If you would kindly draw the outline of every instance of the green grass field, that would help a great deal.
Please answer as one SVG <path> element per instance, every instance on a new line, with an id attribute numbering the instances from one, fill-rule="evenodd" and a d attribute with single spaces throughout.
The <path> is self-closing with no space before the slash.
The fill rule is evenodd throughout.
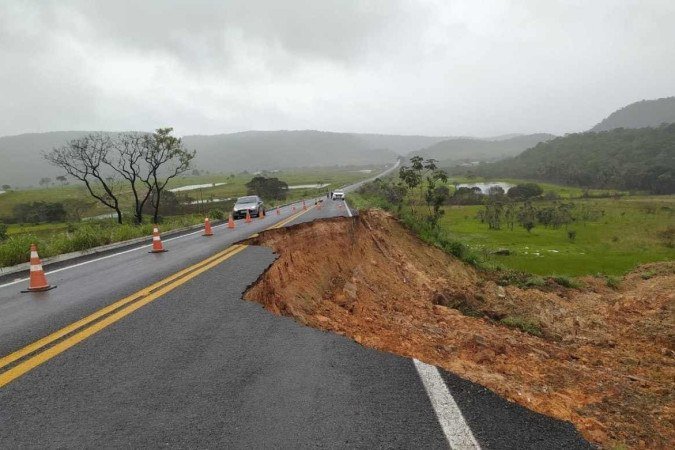
<path id="1" fill-rule="evenodd" d="M 571 201 L 581 208 L 602 212 L 598 219 L 577 221 L 557 229 L 537 226 L 529 233 L 517 224 L 512 231 L 502 224 L 501 230 L 492 230 L 477 218 L 477 213 L 485 207 L 481 205 L 443 207 L 444 213 L 439 222 L 439 227 L 449 240 L 462 242 L 488 267 L 503 267 L 539 275 L 577 276 L 602 274 L 612 276 L 620 275 L 643 263 L 675 259 L 675 196 L 655 196 L 635 195 L 612 198 L 581 198 L 585 192 L 579 188 L 539 183 L 545 191 L 553 191 L 566 201 Z M 392 207 L 382 198 L 354 194 L 349 201 L 359 208 L 374 207 Z M 612 195 L 613 191 L 595 190 L 587 194 L 594 196 Z M 448 183 L 481 182 L 486 180 L 453 179 Z M 509 255 L 494 255 L 495 250 L 508 249 Z M 573 241 L 568 238 L 568 229 L 577 232 Z M 536 201 L 534 206 L 541 207 L 551 203 L 546 201 Z M 487 180 L 518 184 L 521 180 Z"/>
<path id="2" fill-rule="evenodd" d="M 605 212 L 598 220 L 578 222 L 556 229 L 537 226 L 529 233 L 518 225 L 512 231 L 504 227 L 499 230 L 491 230 L 475 216 L 483 206 L 460 206 L 444 207 L 445 213 L 439 225 L 485 258 L 510 268 L 541 275 L 566 275 L 573 276 L 592 274 L 621 275 L 641 263 L 675 259 L 675 249 L 667 230 L 675 226 L 675 196 L 657 197 L 633 197 L 617 199 L 584 199 L 575 202 Z M 510 255 L 498 256 L 491 253 L 498 249 L 509 249 Z M 576 230 L 576 237 L 573 241 L 568 238 L 567 230 Z"/>

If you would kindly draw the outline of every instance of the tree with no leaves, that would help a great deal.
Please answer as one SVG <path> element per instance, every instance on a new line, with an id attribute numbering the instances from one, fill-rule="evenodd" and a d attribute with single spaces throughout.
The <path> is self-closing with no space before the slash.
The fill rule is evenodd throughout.
<path id="1" fill-rule="evenodd" d="M 103 133 L 93 133 L 82 138 L 72 140 L 63 147 L 57 148 L 44 155 L 45 159 L 54 165 L 63 169 L 67 174 L 84 183 L 90 195 L 109 208 L 115 210 L 118 223 L 122 224 L 122 214 L 118 197 L 120 193 L 121 187 L 118 179 L 111 175 L 110 167 L 106 159 L 113 148 L 113 142 L 111 136 Z"/>
<path id="2" fill-rule="evenodd" d="M 185 149 L 180 139 L 170 135 L 174 128 L 159 128 L 152 136 L 150 144 L 144 157 L 149 173 L 148 181 L 144 182 L 153 193 L 152 197 L 153 215 L 153 222 L 158 223 L 159 208 L 162 192 L 170 180 L 180 174 L 190 169 L 196 152 Z"/>
<path id="3" fill-rule="evenodd" d="M 118 223 L 122 223 L 122 213 L 120 207 L 119 196 L 123 185 L 128 184 L 134 199 L 134 218 L 136 223 L 142 223 L 143 219 L 142 213 L 144 205 L 150 200 L 152 204 L 154 222 L 158 221 L 161 194 L 170 180 L 189 169 L 196 152 L 184 149 L 181 139 L 171 136 L 172 128 L 160 128 L 152 135 L 145 133 L 125 133 L 114 136 L 102 133 L 94 133 L 79 139 L 75 139 L 64 146 L 53 150 L 44 156 L 50 163 L 63 169 L 69 175 L 83 182 L 92 196 L 106 206 L 116 211 Z"/>

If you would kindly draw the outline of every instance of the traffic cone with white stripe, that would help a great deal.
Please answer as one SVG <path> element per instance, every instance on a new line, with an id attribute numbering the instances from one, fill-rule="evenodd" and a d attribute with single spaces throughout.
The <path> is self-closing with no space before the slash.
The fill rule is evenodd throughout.
<path id="1" fill-rule="evenodd" d="M 235 228 L 235 224 L 232 213 L 229 214 L 228 223 L 228 228 L 233 229 Z"/>
<path id="2" fill-rule="evenodd" d="M 204 232 L 203 236 L 213 236 L 213 234 L 210 222 L 208 217 L 205 218 L 205 223 Z"/>
<path id="3" fill-rule="evenodd" d="M 261 220 L 265 218 L 265 211 L 264 209 L 260 209 L 259 212 L 259 217 L 257 217 Z"/>
<path id="4" fill-rule="evenodd" d="M 166 252 L 165 248 L 164 250 L 160 235 L 159 230 L 157 225 L 155 225 L 153 229 L 152 244 L 152 249 L 150 253 L 157 253 Z"/>
<path id="5" fill-rule="evenodd" d="M 276 214 L 278 217 L 281 213 L 280 212 L 280 209 L 278 205 L 276 208 Z"/>
<path id="6" fill-rule="evenodd" d="M 42 264 L 37 252 L 36 244 L 31 244 L 30 261 L 30 269 L 29 286 L 27 290 L 21 292 L 37 292 L 46 291 L 54 288 L 57 286 L 51 286 L 47 281 L 46 276 L 42 267 Z"/>
<path id="7" fill-rule="evenodd" d="M 307 210 L 307 206 L 306 205 L 305 200 L 302 201 L 303 209 L 303 210 Z"/>
<path id="8" fill-rule="evenodd" d="M 296 211 L 296 207 L 294 203 L 292 206 L 292 212 L 295 213 Z"/>
<path id="9" fill-rule="evenodd" d="M 246 223 L 250 223 L 252 222 L 251 217 L 249 210 L 246 211 L 246 216 L 245 221 Z"/>

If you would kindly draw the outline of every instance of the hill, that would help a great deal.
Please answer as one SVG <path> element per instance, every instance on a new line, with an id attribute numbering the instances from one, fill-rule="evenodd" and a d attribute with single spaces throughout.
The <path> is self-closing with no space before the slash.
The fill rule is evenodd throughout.
<path id="1" fill-rule="evenodd" d="M 245 170 L 276 169 L 341 165 L 360 165 L 392 162 L 397 155 L 430 145 L 445 138 L 439 137 L 336 133 L 307 130 L 303 131 L 250 131 L 238 133 L 204 136 L 195 135 L 182 137 L 188 148 L 197 150 L 196 167 L 212 171 L 238 172 Z M 36 185 L 43 176 L 53 178 L 63 173 L 50 165 L 42 158 L 42 153 L 90 133 L 86 131 L 66 131 L 64 132 L 32 133 L 13 136 L 0 137 L 0 186 L 6 184 L 19 187 Z"/>
<path id="2" fill-rule="evenodd" d="M 420 136 L 381 135 L 327 132 L 311 130 L 301 131 L 250 131 L 237 133 L 205 136 L 186 136 L 182 139 L 186 145 L 198 151 L 197 167 L 215 171 L 226 171 L 280 169 L 296 167 L 379 164 L 393 161 L 397 155 L 443 139 Z"/>
<path id="3" fill-rule="evenodd" d="M 591 132 L 572 134 L 539 144 L 515 157 L 494 163 L 480 165 L 470 169 L 474 174 L 487 177 L 500 177 L 521 178 L 560 183 L 591 188 L 605 188 L 648 191 L 657 194 L 675 194 L 675 123 L 654 128 L 628 129 L 624 128 L 598 133 Z"/>
<path id="4" fill-rule="evenodd" d="M 537 134 L 500 137 L 490 139 L 460 138 L 455 138 L 439 142 L 429 147 L 412 152 L 410 156 L 419 155 L 438 160 L 441 166 L 455 165 L 460 162 L 479 161 L 489 161 L 517 155 L 523 151 L 545 141 L 555 138 L 555 135 L 541 133 Z"/>
<path id="5" fill-rule="evenodd" d="M 40 179 L 44 177 L 53 178 L 63 174 L 63 171 L 48 164 L 42 157 L 42 152 L 50 150 L 55 147 L 60 146 L 71 140 L 80 138 L 89 133 L 84 131 L 65 131 L 61 132 L 32 133 L 10 136 L 0 137 L 0 185 L 22 186 L 37 185 Z"/>
<path id="6" fill-rule="evenodd" d="M 612 130 L 618 128 L 632 128 L 655 127 L 659 126 L 665 123 L 675 123 L 675 97 L 669 97 L 653 100 L 643 100 L 626 106 L 614 112 L 590 130 L 595 132 Z"/>

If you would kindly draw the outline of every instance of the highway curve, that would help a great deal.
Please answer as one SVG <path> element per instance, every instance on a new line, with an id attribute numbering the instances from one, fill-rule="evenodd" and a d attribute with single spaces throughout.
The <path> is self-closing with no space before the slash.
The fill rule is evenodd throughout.
<path id="1" fill-rule="evenodd" d="M 307 212 L 299 204 L 248 225 L 239 220 L 235 230 L 215 226 L 213 238 L 202 237 L 199 232 L 165 241 L 166 254 L 149 254 L 146 245 L 101 258 L 79 260 L 48 271 L 49 281 L 59 288 L 43 293 L 19 293 L 26 286 L 9 278 L 0 279 L 0 448 L 69 447 L 102 447 L 372 448 L 590 448 L 570 424 L 551 419 L 504 400 L 484 388 L 425 364 L 363 347 L 341 336 L 316 330 L 263 310 L 259 305 L 241 300 L 244 292 L 276 258 L 269 248 L 232 245 L 263 229 L 352 213 L 326 198 L 320 210 L 309 201 Z"/>

